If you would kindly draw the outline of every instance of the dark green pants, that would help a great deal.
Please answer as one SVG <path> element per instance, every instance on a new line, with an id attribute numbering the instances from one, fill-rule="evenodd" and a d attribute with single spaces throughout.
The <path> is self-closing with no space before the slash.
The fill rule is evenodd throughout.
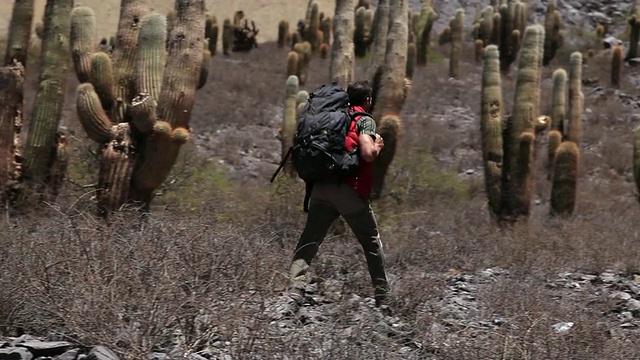
<path id="1" fill-rule="evenodd" d="M 389 289 L 385 268 L 384 254 L 374 214 L 368 201 L 364 199 L 352 188 L 346 184 L 325 183 L 314 185 L 311 195 L 308 215 L 305 227 L 296 246 L 290 273 L 293 289 L 298 292 L 302 292 L 308 280 L 307 275 L 309 267 L 329 229 L 331 224 L 341 215 L 352 230 L 363 249 L 375 294 L 376 304 L 380 305 L 385 299 Z"/>

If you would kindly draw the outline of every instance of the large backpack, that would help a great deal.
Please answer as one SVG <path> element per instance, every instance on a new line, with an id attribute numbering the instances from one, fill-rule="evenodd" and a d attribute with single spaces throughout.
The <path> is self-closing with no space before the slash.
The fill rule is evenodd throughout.
<path id="1" fill-rule="evenodd" d="M 292 146 L 271 179 L 271 182 L 291 155 L 293 168 L 301 179 L 305 181 L 307 188 L 304 206 L 306 212 L 311 188 L 314 183 L 318 182 L 343 179 L 357 174 L 359 162 L 356 148 L 348 152 L 344 143 L 352 121 L 359 115 L 370 115 L 362 112 L 349 113 L 349 98 L 347 92 L 335 83 L 324 85 L 310 94 L 308 102 L 300 114 Z"/>

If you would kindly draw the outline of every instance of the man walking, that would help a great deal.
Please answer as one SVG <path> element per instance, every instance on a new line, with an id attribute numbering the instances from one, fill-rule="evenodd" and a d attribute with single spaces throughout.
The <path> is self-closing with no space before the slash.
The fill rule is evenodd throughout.
<path id="1" fill-rule="evenodd" d="M 352 122 L 345 141 L 347 151 L 358 148 L 359 165 L 357 176 L 339 181 L 330 181 L 314 183 L 310 196 L 306 224 L 297 244 L 290 269 L 291 290 L 288 312 L 295 313 L 303 303 L 305 287 L 308 281 L 307 275 L 310 265 L 331 225 L 341 215 L 352 230 L 363 249 L 373 287 L 376 306 L 382 305 L 386 299 L 389 289 L 382 246 L 375 217 L 369 203 L 373 174 L 372 163 L 379 154 L 384 145 L 382 137 L 376 133 L 376 125 L 372 117 L 365 115 L 357 115 Z M 347 87 L 350 105 L 350 113 L 367 112 L 371 109 L 372 89 L 366 82 L 355 82 Z"/>

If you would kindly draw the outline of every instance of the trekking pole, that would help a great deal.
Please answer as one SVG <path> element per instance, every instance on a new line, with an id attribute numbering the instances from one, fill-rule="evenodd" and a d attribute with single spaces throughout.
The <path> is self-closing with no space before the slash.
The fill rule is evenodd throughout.
<path id="1" fill-rule="evenodd" d="M 281 170 L 288 159 L 292 151 L 292 147 L 290 147 L 287 152 L 276 171 L 275 172 L 272 176 L 270 180 L 271 184 L 274 181 L 277 175 Z"/>

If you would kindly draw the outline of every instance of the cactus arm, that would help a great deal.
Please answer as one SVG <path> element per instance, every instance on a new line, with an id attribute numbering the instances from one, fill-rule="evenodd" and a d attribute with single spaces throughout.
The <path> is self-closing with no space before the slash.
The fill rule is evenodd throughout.
<path id="1" fill-rule="evenodd" d="M 113 67 L 109 55 L 103 52 L 96 52 L 91 59 L 91 69 L 89 78 L 89 82 L 93 85 L 104 110 L 108 115 L 113 106 L 115 94 L 114 77 L 112 67 Z"/>
<path id="2" fill-rule="evenodd" d="M 99 184 L 97 190 L 98 210 L 101 215 L 105 216 L 111 211 L 119 209 L 125 204 L 129 202 L 131 195 L 130 181 L 132 176 L 135 163 L 135 148 L 133 139 L 131 137 L 131 130 L 128 123 L 120 123 L 112 126 L 113 138 L 103 150 L 100 166 Z"/>
<path id="3" fill-rule="evenodd" d="M 71 16 L 71 30 L 70 34 L 71 48 L 71 53 L 76 75 L 80 84 L 89 81 L 91 69 L 91 63 L 92 55 L 95 49 L 94 43 L 96 35 L 95 28 L 95 15 L 91 8 L 85 6 L 81 6 L 73 9 Z"/>
<path id="4" fill-rule="evenodd" d="M 31 25 L 33 20 L 34 8 L 34 0 L 16 0 L 13 7 L 12 14 L 9 26 L 9 32 L 7 40 L 7 45 L 4 63 L 6 65 L 12 65 L 14 61 L 20 62 L 26 69 L 31 32 Z"/>
<path id="5" fill-rule="evenodd" d="M 167 25 L 165 16 L 158 13 L 150 13 L 142 18 L 140 25 L 139 35 L 136 57 L 136 69 L 137 93 L 146 93 L 154 99 L 158 100 L 160 95 L 166 58 L 165 43 L 166 45 L 166 29 Z"/>
<path id="6" fill-rule="evenodd" d="M 38 90 L 35 98 L 25 152 L 25 170 L 30 178 L 36 183 L 45 183 L 48 175 L 49 165 L 54 162 L 55 153 L 54 149 L 57 145 L 56 135 L 58 128 L 64 102 L 69 53 L 70 16 L 73 6 L 73 0 L 62 0 L 54 2 L 48 1 L 45 10 L 44 38 L 41 59 L 41 65 Z"/>
<path id="7" fill-rule="evenodd" d="M 78 117 L 83 128 L 88 136 L 93 140 L 99 143 L 106 143 L 111 140 L 112 136 L 111 128 L 112 124 L 102 106 L 99 97 L 91 83 L 84 83 L 78 86 L 76 100 L 76 106 Z"/>

